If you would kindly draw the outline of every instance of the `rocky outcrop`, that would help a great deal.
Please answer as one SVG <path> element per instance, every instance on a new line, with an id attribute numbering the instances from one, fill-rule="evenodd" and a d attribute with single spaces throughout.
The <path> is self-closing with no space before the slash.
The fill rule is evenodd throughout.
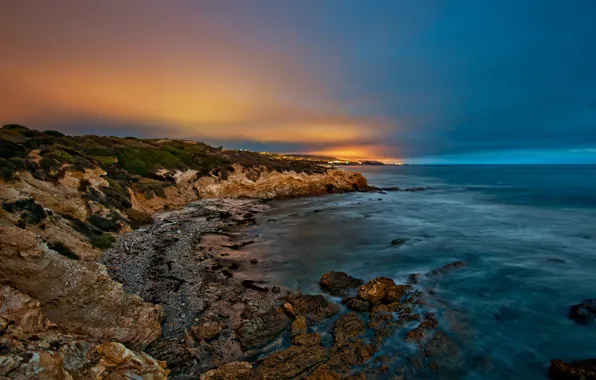
<path id="1" fill-rule="evenodd" d="M 87 379 L 123 378 L 166 379 L 168 374 L 165 363 L 157 361 L 144 353 L 135 352 L 116 342 L 99 342 L 90 337 L 66 332 L 50 320 L 44 313 L 40 302 L 8 286 L 0 286 L 0 346 L 3 350 L 0 354 L 0 378 L 29 379 L 70 379 L 74 378 Z"/>
<path id="2" fill-rule="evenodd" d="M 366 179 L 360 174 L 337 169 L 330 169 L 322 174 L 314 174 L 290 172 L 283 172 L 260 170 L 255 179 L 254 170 L 248 170 L 238 165 L 234 165 L 234 172 L 230 174 L 226 180 L 216 177 L 209 176 L 200 178 L 194 186 L 197 190 L 200 197 L 207 198 L 211 197 L 222 198 L 258 198 L 265 199 L 298 197 L 340 192 L 348 192 L 357 190 L 365 191 L 369 188 Z"/>
<path id="3" fill-rule="evenodd" d="M 291 313 L 297 316 L 300 315 L 304 315 L 309 319 L 315 321 L 319 321 L 332 316 L 339 312 L 339 307 L 336 303 L 331 302 L 325 297 L 321 295 L 305 295 L 298 293 L 294 293 L 285 297 L 284 300 L 287 304 L 291 305 Z"/>

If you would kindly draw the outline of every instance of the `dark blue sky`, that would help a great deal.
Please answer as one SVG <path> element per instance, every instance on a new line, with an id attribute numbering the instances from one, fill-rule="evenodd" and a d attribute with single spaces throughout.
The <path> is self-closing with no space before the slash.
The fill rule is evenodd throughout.
<path id="1" fill-rule="evenodd" d="M 315 0 L 293 1 L 262 0 L 242 1 L 137 1 L 104 4 L 63 0 L 46 4 L 27 0 L 0 4 L 0 52 L 2 56 L 0 82 L 7 90 L 1 95 L 0 122 L 21 122 L 38 128 L 55 127 L 75 133 L 181 137 L 201 139 L 211 143 L 260 150 L 325 153 L 355 157 L 402 158 L 412 162 L 596 163 L 596 1 L 397 1 Z"/>

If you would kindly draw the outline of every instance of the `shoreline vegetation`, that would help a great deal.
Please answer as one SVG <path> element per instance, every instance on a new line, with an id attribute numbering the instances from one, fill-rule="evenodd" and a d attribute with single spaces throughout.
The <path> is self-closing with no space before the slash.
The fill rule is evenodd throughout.
<path id="1" fill-rule="evenodd" d="M 432 305 L 449 303 L 433 293 L 428 283 L 455 270 L 466 270 L 466 262 L 452 262 L 425 274 L 413 274 L 408 284 L 396 284 L 390 278 L 358 279 L 342 272 L 321 273 L 321 294 L 305 294 L 262 281 L 255 273 L 261 264 L 242 249 L 255 241 L 244 230 L 256 223 L 255 216 L 270 207 L 267 200 L 358 191 L 420 191 L 426 188 L 374 188 L 358 173 L 323 167 L 312 162 L 277 159 L 249 152 L 229 151 L 190 141 L 64 135 L 56 131 L 41 132 L 11 124 L 0 129 L 0 377 L 22 379 L 91 379 L 95 378 L 192 379 L 322 379 L 413 378 L 436 371 L 448 377 L 465 341 L 464 319 L 455 309 L 449 316 L 437 316 Z M 571 363 L 553 361 L 550 374 L 555 378 L 579 378 L 596 373 L 590 361 Z M 400 339 L 411 354 L 405 367 L 398 356 L 382 350 L 389 339 Z M 387 244 L 400 245 L 401 239 L 390 238 Z M 589 301 L 581 310 L 592 310 Z"/>

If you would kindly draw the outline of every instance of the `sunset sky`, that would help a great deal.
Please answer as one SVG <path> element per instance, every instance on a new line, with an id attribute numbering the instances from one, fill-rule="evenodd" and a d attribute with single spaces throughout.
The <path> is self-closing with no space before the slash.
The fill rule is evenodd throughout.
<path id="1" fill-rule="evenodd" d="M 113 1 L 61 0 L 45 1 L 17 0 L 0 2 L 0 124 L 17 123 L 38 129 L 56 129 L 72 134 L 94 133 L 106 135 L 195 139 L 232 148 L 326 154 L 350 158 L 402 159 L 415 163 L 596 163 L 596 1 L 502 0 L 477 1 L 253 0 L 141 0 Z"/>

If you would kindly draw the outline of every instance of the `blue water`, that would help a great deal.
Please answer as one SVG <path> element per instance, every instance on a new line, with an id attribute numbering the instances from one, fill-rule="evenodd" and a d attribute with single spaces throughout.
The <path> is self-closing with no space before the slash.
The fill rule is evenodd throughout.
<path id="1" fill-rule="evenodd" d="M 255 232 L 263 237 L 263 242 L 251 246 L 251 254 L 259 258 L 266 280 L 310 292 L 318 292 L 317 282 L 321 274 L 330 270 L 344 271 L 367 280 L 377 276 L 387 276 L 404 283 L 409 274 L 428 271 L 457 260 L 465 261 L 467 265 L 425 285 L 436 293 L 434 305 L 442 327 L 458 344 L 458 352 L 449 359 L 450 371 L 436 377 L 476 379 L 546 378 L 549 361 L 554 358 L 569 360 L 596 357 L 596 325 L 578 325 L 566 318 L 568 307 L 586 298 L 596 298 L 596 166 L 388 166 L 354 168 L 366 175 L 372 185 L 386 187 L 430 186 L 429 190 L 419 192 L 357 193 L 274 202 L 274 207 L 258 218 L 259 226 Z M 382 348 L 386 354 L 404 355 L 402 338 L 396 337 Z M 407 239 L 407 243 L 399 248 L 388 243 L 395 238 Z"/>

